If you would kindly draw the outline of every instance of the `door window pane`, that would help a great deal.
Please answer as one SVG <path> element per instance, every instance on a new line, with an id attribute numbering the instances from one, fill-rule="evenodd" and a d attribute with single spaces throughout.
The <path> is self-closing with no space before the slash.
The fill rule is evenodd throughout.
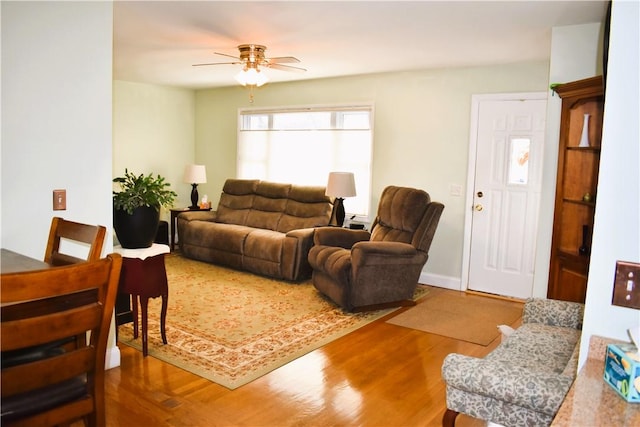
<path id="1" fill-rule="evenodd" d="M 526 185 L 528 182 L 529 168 L 530 138 L 512 138 L 510 142 L 511 148 L 509 167 L 509 175 L 508 184 L 517 184 Z"/>

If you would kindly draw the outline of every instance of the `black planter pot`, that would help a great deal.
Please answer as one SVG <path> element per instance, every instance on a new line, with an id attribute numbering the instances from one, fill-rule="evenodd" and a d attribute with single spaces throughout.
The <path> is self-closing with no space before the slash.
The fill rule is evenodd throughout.
<path id="1" fill-rule="evenodd" d="M 156 236 L 160 218 L 159 210 L 151 207 L 140 207 L 135 209 L 131 215 L 124 210 L 118 210 L 114 209 L 114 226 L 115 232 L 120 243 L 123 248 L 131 249 L 146 248 L 151 246 Z"/>

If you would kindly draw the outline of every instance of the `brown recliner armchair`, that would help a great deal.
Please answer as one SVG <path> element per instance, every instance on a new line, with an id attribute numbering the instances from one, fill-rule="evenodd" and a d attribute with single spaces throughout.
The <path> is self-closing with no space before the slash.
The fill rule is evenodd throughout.
<path id="1" fill-rule="evenodd" d="M 313 269 L 312 282 L 318 290 L 347 311 L 357 311 L 415 304 L 412 299 L 423 267 L 428 259 L 428 252 L 440 218 L 444 205 L 430 200 L 429 194 L 421 190 L 403 187 L 389 186 L 382 193 L 376 218 L 372 224 L 371 232 L 333 227 L 317 228 L 314 235 L 314 244 L 309 253 L 308 259 Z"/>

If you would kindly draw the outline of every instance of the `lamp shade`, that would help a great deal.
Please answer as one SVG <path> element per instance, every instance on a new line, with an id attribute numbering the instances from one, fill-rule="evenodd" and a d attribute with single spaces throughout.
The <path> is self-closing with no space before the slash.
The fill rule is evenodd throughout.
<path id="1" fill-rule="evenodd" d="M 356 196 L 354 174 L 350 172 L 330 172 L 325 194 L 337 198 L 352 197 Z"/>
<path id="2" fill-rule="evenodd" d="M 193 184 L 197 184 L 206 183 L 206 170 L 204 165 L 198 165 L 192 164 L 194 165 L 186 165 L 184 173 L 184 182 Z"/>

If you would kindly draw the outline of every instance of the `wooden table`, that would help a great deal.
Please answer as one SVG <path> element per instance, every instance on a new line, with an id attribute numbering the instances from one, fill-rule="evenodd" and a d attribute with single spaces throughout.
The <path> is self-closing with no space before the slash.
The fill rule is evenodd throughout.
<path id="1" fill-rule="evenodd" d="M 2 248 L 0 251 L 0 275 L 46 269 L 51 268 L 51 265 L 40 260 L 32 258 L 10 250 Z M 11 304 L 2 304 L 3 312 L 3 320 L 6 316 L 8 318 L 12 316 L 11 311 Z M 31 306 L 35 307 L 39 305 L 36 303 Z"/>
<path id="2" fill-rule="evenodd" d="M 50 268 L 51 266 L 43 261 L 29 257 L 7 249 L 1 248 L 0 253 L 1 257 L 0 262 L 0 270 L 1 274 L 12 273 L 24 271 L 29 271 Z"/>
<path id="3" fill-rule="evenodd" d="M 167 344 L 165 324 L 168 302 L 168 285 L 164 260 L 165 253 L 169 253 L 169 246 L 154 243 L 150 248 L 130 249 L 115 247 L 113 251 L 120 254 L 123 259 L 118 292 L 131 295 L 133 322 L 133 337 L 138 338 L 138 298 L 140 302 L 142 330 L 142 344 L 143 356 L 147 356 L 148 352 L 147 321 L 147 310 L 149 298 L 162 297 L 162 304 L 160 322 L 160 330 L 163 343 Z M 117 326 L 125 322 L 116 322 Z"/>

